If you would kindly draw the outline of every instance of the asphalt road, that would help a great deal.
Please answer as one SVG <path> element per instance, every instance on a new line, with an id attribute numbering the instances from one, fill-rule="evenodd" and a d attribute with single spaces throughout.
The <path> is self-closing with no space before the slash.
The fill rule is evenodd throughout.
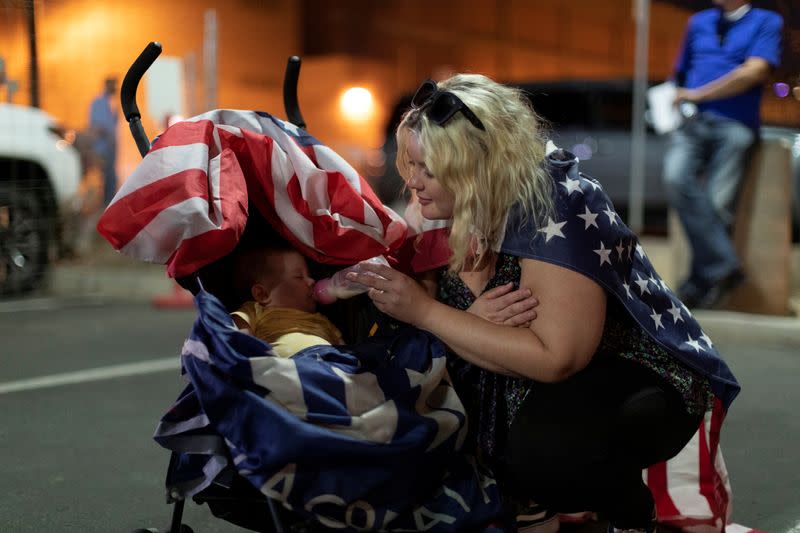
<path id="1" fill-rule="evenodd" d="M 98 302 L 43 300 L 16 306 L 0 303 L 0 494 L 0 532 L 128 532 L 138 527 L 166 528 L 171 508 L 164 504 L 163 481 L 168 454 L 150 439 L 157 421 L 184 385 L 177 370 L 177 354 L 194 318 L 194 311 L 158 311 L 146 304 L 123 305 Z M 795 413 L 800 402 L 800 351 L 795 347 L 749 342 L 740 334 L 733 340 L 714 338 L 744 386 L 730 413 L 723 434 L 723 448 L 734 490 L 734 521 L 770 533 L 798 533 L 800 524 L 800 420 Z M 210 515 L 205 506 L 188 505 L 185 520 L 199 533 L 244 531 Z M 105 369 L 91 374 L 86 369 Z"/>

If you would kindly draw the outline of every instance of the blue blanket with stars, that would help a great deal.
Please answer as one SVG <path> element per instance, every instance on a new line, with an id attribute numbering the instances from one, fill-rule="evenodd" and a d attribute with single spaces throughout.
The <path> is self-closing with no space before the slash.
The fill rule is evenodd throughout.
<path id="1" fill-rule="evenodd" d="M 467 429 L 466 412 L 446 373 L 445 346 L 431 334 L 409 327 L 351 345 L 308 347 L 291 358 L 276 357 L 269 344 L 236 329 L 222 302 L 202 289 L 195 297 L 199 315 L 181 352 L 182 369 L 189 384 L 159 423 L 154 439 L 163 446 L 176 452 L 167 482 L 169 498 L 192 497 L 215 482 L 226 487 L 236 474 L 300 519 L 344 532 L 367 531 L 428 531 L 434 533 L 501 532 L 505 513 L 497 484 L 490 472 L 461 450 Z"/>
<path id="2" fill-rule="evenodd" d="M 727 410 L 741 388 L 731 371 L 697 321 L 657 273 L 635 235 L 622 221 L 599 183 L 579 171 L 577 157 L 563 149 L 549 154 L 547 163 L 554 183 L 554 213 L 545 221 L 525 220 L 522 209 L 517 208 L 510 214 L 501 251 L 515 256 L 545 261 L 574 270 L 594 280 L 619 299 L 641 328 L 674 357 L 710 380 L 713 392 Z"/>

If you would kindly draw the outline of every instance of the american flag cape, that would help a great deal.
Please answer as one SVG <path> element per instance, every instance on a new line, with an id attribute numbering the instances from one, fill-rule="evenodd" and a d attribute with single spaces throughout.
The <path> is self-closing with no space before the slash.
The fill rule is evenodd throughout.
<path id="1" fill-rule="evenodd" d="M 389 337 L 373 338 L 349 347 L 320 346 L 309 348 L 288 359 L 275 357 L 267 343 L 237 330 L 220 301 L 202 290 L 194 298 L 200 314 L 182 350 L 182 368 L 190 384 L 160 422 L 154 437 L 161 445 L 181 453 L 181 461 L 167 488 L 188 498 L 230 467 L 264 494 L 304 517 L 343 531 L 482 531 L 501 520 L 502 508 L 496 484 L 490 474 L 459 451 L 466 432 L 466 412 L 448 379 L 445 367 L 445 346 L 433 336 L 406 326 Z"/>
<path id="2" fill-rule="evenodd" d="M 641 328 L 673 356 L 709 379 L 713 391 L 726 411 L 741 388 L 731 371 L 697 321 L 657 273 L 635 235 L 621 220 L 599 182 L 579 172 L 577 157 L 568 152 L 559 149 L 549 155 L 547 161 L 554 184 L 555 212 L 546 222 L 522 221 L 520 208 L 511 212 L 500 251 L 517 256 L 545 261 L 574 270 L 591 278 L 620 300 Z"/>
<path id="3" fill-rule="evenodd" d="M 408 231 L 405 221 L 379 200 L 367 183 L 342 157 L 296 126 L 263 112 L 232 110 L 214 110 L 175 124 L 158 137 L 147 155 L 121 187 L 99 221 L 97 230 L 121 253 L 143 261 L 166 264 L 168 275 L 175 277 L 185 276 L 228 254 L 236 245 L 245 227 L 249 206 L 253 205 L 273 227 L 306 256 L 321 263 L 339 265 L 350 264 L 379 255 L 391 255 L 404 244 Z"/>

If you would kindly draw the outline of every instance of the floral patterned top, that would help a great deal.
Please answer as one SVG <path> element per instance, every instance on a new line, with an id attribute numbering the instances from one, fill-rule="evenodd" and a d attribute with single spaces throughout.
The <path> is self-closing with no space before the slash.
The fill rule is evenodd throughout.
<path id="1" fill-rule="evenodd" d="M 464 402 L 470 419 L 470 439 L 492 461 L 502 456 L 507 432 L 522 402 L 535 386 L 534 380 L 499 375 L 473 365 L 451 353 L 448 357 L 448 367 L 456 389 Z M 710 407 L 713 396 L 708 380 L 674 359 L 639 327 L 621 304 L 612 296 L 608 301 L 604 331 L 596 356 L 624 357 L 647 367 L 661 377 L 681 395 L 690 414 L 701 414 Z M 439 278 L 437 300 L 464 311 L 474 302 L 475 296 L 457 274 L 444 269 Z M 500 253 L 497 259 L 494 275 L 482 292 L 512 282 L 515 289 L 519 288 L 521 269 L 518 257 Z"/>

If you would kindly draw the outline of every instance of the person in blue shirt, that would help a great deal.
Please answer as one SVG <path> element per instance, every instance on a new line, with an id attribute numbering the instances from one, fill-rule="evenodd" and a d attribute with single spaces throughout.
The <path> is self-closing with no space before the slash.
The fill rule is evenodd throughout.
<path id="1" fill-rule="evenodd" d="M 117 135 L 116 131 L 118 118 L 118 114 L 114 109 L 113 99 L 117 91 L 117 78 L 109 77 L 104 82 L 104 91 L 92 101 L 90 108 L 90 129 L 92 133 L 93 143 L 92 147 L 95 156 L 99 162 L 103 177 L 104 193 L 104 204 L 108 206 L 116 193 L 117 181 L 116 166 L 117 144 Z"/>
<path id="2" fill-rule="evenodd" d="M 759 116 L 762 87 L 772 69 L 779 64 L 783 20 L 779 14 L 752 6 L 745 0 L 713 0 L 717 7 L 696 13 L 689 22 L 675 70 L 675 79 L 678 86 L 676 101 L 696 104 L 698 112 L 673 133 L 670 145 L 665 155 L 663 176 L 670 204 L 677 212 L 688 239 L 692 254 L 689 277 L 678 288 L 678 295 L 687 306 L 697 308 L 714 308 L 723 304 L 726 296 L 744 280 L 745 275 L 728 231 L 734 219 L 734 204 L 743 175 L 747 154 L 757 138 L 760 124 Z"/>

